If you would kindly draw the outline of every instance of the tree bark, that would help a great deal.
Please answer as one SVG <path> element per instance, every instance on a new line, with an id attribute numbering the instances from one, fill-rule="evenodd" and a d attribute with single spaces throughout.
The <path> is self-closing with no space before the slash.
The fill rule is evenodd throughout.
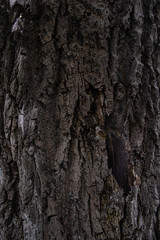
<path id="1" fill-rule="evenodd" d="M 160 239 L 160 140 L 159 136 L 160 126 L 160 51 L 159 43 L 160 19 L 160 0 L 128 0 L 124 1 L 102 0 L 9 0 L 0 0 L 0 154 L 0 240 L 87 240 L 114 240 L 118 239 L 153 240 Z"/>

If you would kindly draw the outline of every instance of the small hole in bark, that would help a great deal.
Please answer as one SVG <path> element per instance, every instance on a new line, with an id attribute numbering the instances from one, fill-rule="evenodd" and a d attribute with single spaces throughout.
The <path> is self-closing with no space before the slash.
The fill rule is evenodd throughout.
<path id="1" fill-rule="evenodd" d="M 95 103 L 92 103 L 91 108 L 90 109 L 92 114 L 95 114 L 97 110 L 97 107 Z"/>
<path id="2" fill-rule="evenodd" d="M 125 195 L 128 195 L 130 189 L 128 181 L 128 163 L 127 154 L 125 148 L 124 140 L 115 134 L 110 132 L 107 132 L 106 139 L 106 146 L 108 154 L 108 166 L 111 170 L 112 168 L 112 173 L 116 180 L 118 184 L 124 191 Z"/>

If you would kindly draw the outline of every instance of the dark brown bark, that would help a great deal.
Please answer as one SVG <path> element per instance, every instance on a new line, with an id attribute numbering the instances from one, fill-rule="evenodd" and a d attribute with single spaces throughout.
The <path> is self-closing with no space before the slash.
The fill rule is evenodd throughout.
<path id="1" fill-rule="evenodd" d="M 147 239 L 154 240 L 160 238 L 160 204 L 160 163 L 159 114 L 160 110 L 159 97 L 160 78 L 159 51 L 160 5 L 159 0 L 149 1 L 135 0 L 122 1 L 56 0 L 18 0 L 8 1 L 0 0 L 0 143 L 0 239 L 29 240 L 82 240 L 89 239 L 93 240 L 132 239 L 141 240 Z"/>

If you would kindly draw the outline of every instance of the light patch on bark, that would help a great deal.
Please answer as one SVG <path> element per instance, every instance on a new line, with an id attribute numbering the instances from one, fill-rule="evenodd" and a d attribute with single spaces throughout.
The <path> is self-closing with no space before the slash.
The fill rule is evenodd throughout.
<path id="1" fill-rule="evenodd" d="M 4 180 L 4 178 L 3 173 L 1 167 L 0 170 L 0 188 L 2 191 Z"/>
<path id="2" fill-rule="evenodd" d="M 22 33 L 23 28 L 23 24 L 22 15 L 19 15 L 19 16 L 16 20 L 12 27 L 12 32 L 18 31 Z"/>
<path id="3" fill-rule="evenodd" d="M 10 7 L 11 7 L 18 1 L 16 0 L 12 0 L 8 1 L 10 2 Z"/>
<path id="4" fill-rule="evenodd" d="M 24 134 L 24 105 L 20 111 L 19 110 L 18 119 L 18 125 L 21 129 L 23 134 Z"/>
<path id="5" fill-rule="evenodd" d="M 26 1 L 22 0 L 9 0 L 10 8 L 12 8 L 16 3 L 23 6 L 29 1 L 24 0 Z"/>

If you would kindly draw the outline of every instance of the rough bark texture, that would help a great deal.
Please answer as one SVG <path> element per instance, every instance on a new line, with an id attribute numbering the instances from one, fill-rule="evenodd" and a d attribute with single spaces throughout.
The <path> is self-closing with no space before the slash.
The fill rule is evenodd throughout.
<path id="1" fill-rule="evenodd" d="M 160 238 L 160 141 L 159 137 L 160 125 L 160 90 L 160 41 L 159 37 L 160 27 L 160 0 L 116 0 L 36 0 L 0 0 L 0 156 L 0 240 L 7 240 L 107 240 L 127 239 L 144 240 L 155 240 Z"/>

